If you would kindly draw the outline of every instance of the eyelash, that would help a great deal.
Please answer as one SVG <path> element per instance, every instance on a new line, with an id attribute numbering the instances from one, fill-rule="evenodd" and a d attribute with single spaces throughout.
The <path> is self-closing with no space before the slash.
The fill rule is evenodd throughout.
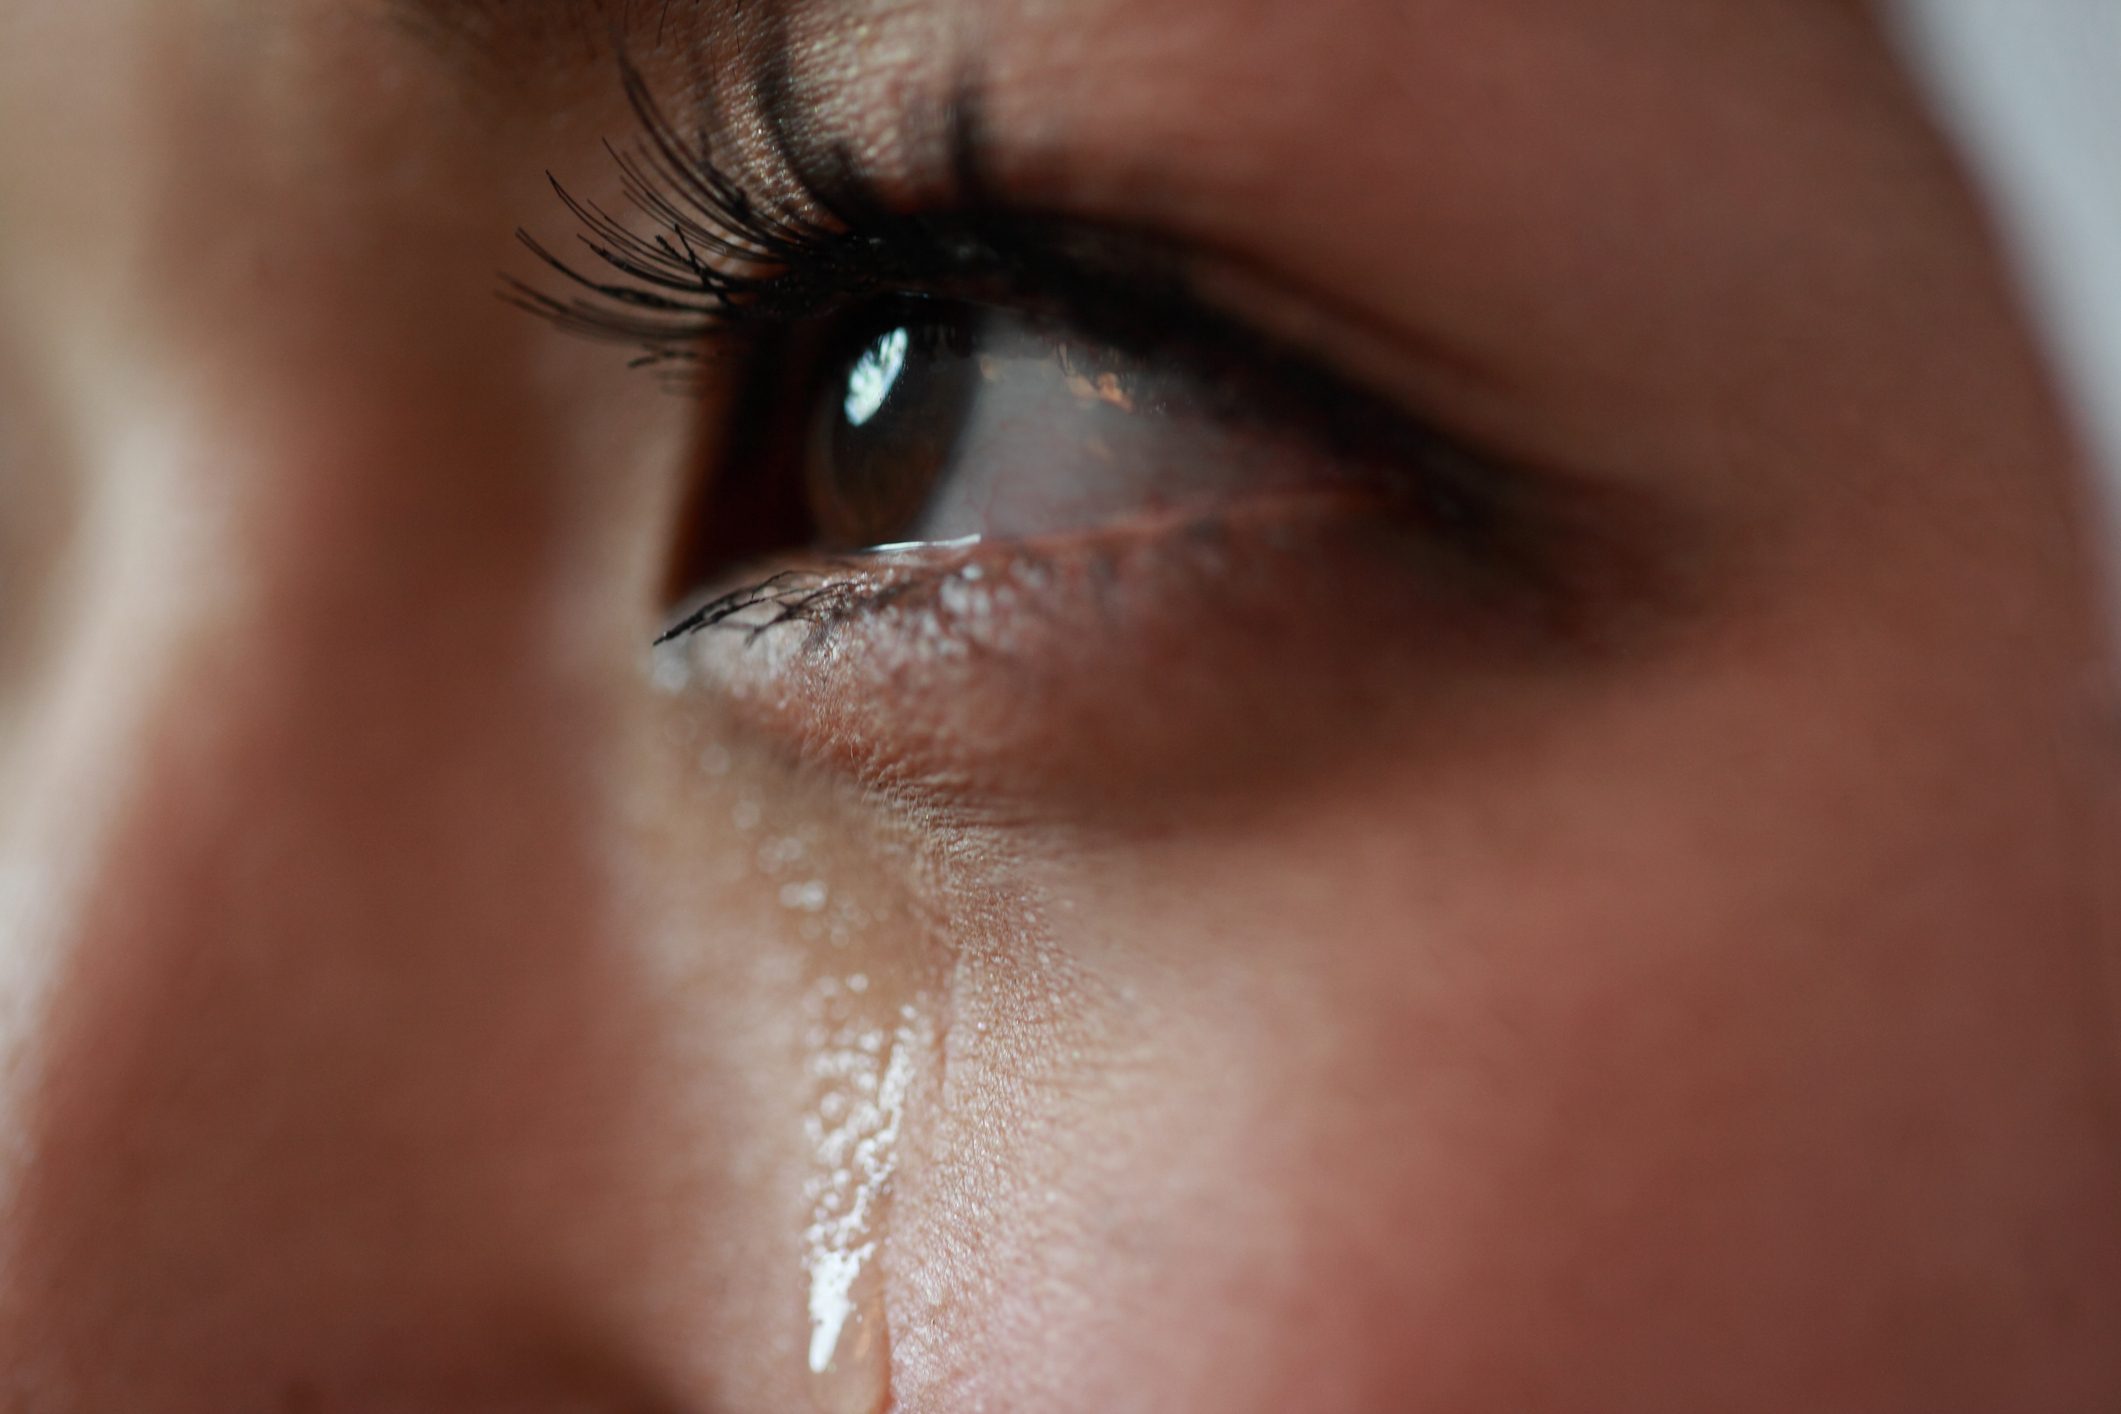
<path id="1" fill-rule="evenodd" d="M 945 211 L 911 214 L 892 210 L 844 152 L 802 155 L 772 121 L 774 158 L 796 182 L 795 199 L 768 207 L 714 153 L 712 139 L 693 149 L 663 113 L 638 70 L 621 60 L 626 95 L 644 136 L 631 150 L 606 144 L 621 176 L 626 204 L 654 227 L 649 237 L 553 179 L 555 194 L 584 227 L 580 239 L 605 275 L 591 275 L 522 231 L 517 238 L 581 294 L 564 300 L 512 279 L 503 297 L 571 332 L 633 344 L 648 367 L 693 362 L 735 340 L 776 333 L 880 296 L 924 296 L 1060 308 L 1076 319 L 1121 305 L 1108 297 L 1114 271 L 1086 272 L 1081 257 L 1051 252 L 1034 223 L 990 207 L 977 171 L 977 121 L 967 100 L 956 103 L 951 124 L 955 189 Z M 1131 294 L 1154 293 L 1165 314 L 1181 298 L 1174 283 L 1136 271 Z M 1137 321 L 1131 340 L 1150 336 L 1149 321 Z"/>
<path id="2" fill-rule="evenodd" d="M 794 184 L 794 198 L 768 205 L 715 155 L 716 133 L 690 144 L 658 105 L 642 72 L 621 56 L 624 92 L 642 133 L 631 149 L 607 142 L 627 206 L 651 228 L 647 236 L 551 177 L 556 196 L 583 227 L 577 237 L 593 263 L 578 266 L 521 230 L 517 238 L 575 292 L 566 299 L 511 278 L 502 297 L 566 332 L 631 346 L 634 366 L 660 370 L 684 387 L 688 368 L 716 358 L 783 349 L 794 332 L 893 307 L 918 324 L 922 307 L 987 306 L 1142 360 L 1184 367 L 1210 401 L 1198 410 L 1229 424 L 1297 434 L 1340 463 L 1373 467 L 1404 513 L 1473 556 L 1506 560 L 1507 476 L 1404 411 L 1195 296 L 1168 244 L 996 203 L 985 180 L 978 104 L 962 90 L 941 125 L 949 187 L 923 211 L 896 210 L 844 150 L 795 143 L 785 115 L 786 75 L 769 68 L 759 91 L 772 157 Z M 663 634 L 662 643 L 761 605 L 776 613 L 770 623 L 822 623 L 866 606 L 854 558 L 826 563 L 850 577 L 782 573 L 725 595 Z M 900 582 L 871 597 L 894 600 L 910 587 Z"/>

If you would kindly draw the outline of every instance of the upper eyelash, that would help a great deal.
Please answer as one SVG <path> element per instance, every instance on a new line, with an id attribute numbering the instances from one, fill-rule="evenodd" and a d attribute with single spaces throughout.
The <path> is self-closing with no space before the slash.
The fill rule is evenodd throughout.
<path id="1" fill-rule="evenodd" d="M 567 261 L 525 230 L 517 239 L 578 292 L 563 299 L 516 278 L 507 279 L 503 298 L 571 333 L 630 343 L 639 349 L 638 364 L 693 362 L 720 336 L 798 323 L 863 298 L 975 275 L 995 276 L 1009 261 L 974 234 L 972 219 L 902 214 L 889 208 L 843 155 L 832 152 L 801 161 L 778 122 L 768 121 L 778 154 L 815 217 L 787 203 L 764 204 L 717 158 L 711 137 L 691 145 L 662 111 L 639 69 L 621 56 L 624 92 L 644 136 L 629 149 L 607 142 L 627 206 L 650 224 L 645 235 L 597 203 L 577 196 L 556 178 L 549 178 L 557 196 L 583 228 L 579 238 L 601 272 Z M 969 104 L 958 104 L 952 122 L 956 172 L 968 198 L 975 183 Z"/>
<path id="2" fill-rule="evenodd" d="M 627 208 L 647 222 L 648 234 L 549 176 L 555 194 L 577 220 L 589 263 L 570 262 L 523 229 L 517 239 L 577 293 L 563 299 L 515 277 L 506 279 L 503 298 L 569 333 L 631 344 L 639 366 L 695 363 L 731 337 L 776 331 L 879 297 L 935 298 L 1008 307 L 1020 315 L 1043 316 L 1143 357 L 1181 346 L 1198 361 L 1300 373 L 1299 381 L 1330 383 L 1195 296 L 1163 243 L 1094 229 L 993 201 L 984 170 L 979 106 L 970 85 L 961 86 L 934 124 L 909 123 L 917 145 L 942 152 L 943 187 L 925 210 L 895 209 L 843 149 L 790 137 L 785 74 L 770 64 L 758 85 L 774 160 L 796 188 L 794 201 L 764 202 L 717 156 L 714 133 L 689 143 L 664 113 L 641 72 L 621 55 L 623 89 L 643 135 L 631 148 L 607 142 Z"/>

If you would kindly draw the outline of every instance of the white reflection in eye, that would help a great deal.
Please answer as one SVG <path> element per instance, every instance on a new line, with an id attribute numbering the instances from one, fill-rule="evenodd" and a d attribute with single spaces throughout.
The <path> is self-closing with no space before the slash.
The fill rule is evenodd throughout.
<path id="1" fill-rule="evenodd" d="M 910 329 L 898 328 L 870 345 L 850 372 L 844 407 L 845 416 L 852 426 L 863 427 L 880 412 L 904 369 L 911 339 Z"/>

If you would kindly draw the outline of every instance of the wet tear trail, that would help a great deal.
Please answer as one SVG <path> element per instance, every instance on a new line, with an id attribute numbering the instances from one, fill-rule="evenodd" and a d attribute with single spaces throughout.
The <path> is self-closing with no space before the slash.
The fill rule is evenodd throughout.
<path id="1" fill-rule="evenodd" d="M 891 1217 L 913 1110 L 933 1091 L 923 1080 L 940 1053 L 937 993 L 942 962 L 932 926 L 910 900 L 909 860 L 833 791 L 818 797 L 771 772 L 756 780 L 729 750 L 713 746 L 701 760 L 707 775 L 715 777 L 756 897 L 771 916 L 797 982 L 796 1037 L 801 1075 L 797 1089 L 801 1227 L 792 1245 L 800 1265 L 792 1306 L 800 1313 L 804 1378 L 817 1414 L 883 1414 L 892 1407 L 892 1343 L 887 1312 Z"/>
<path id="2" fill-rule="evenodd" d="M 865 972 L 820 978 L 805 998 L 805 1042 L 813 1102 L 805 1120 L 805 1139 L 814 1168 L 804 1190 L 810 1217 L 802 1238 L 808 1329 L 807 1356 L 813 1396 L 821 1414 L 872 1414 L 888 1406 L 891 1342 L 884 1303 L 883 1248 L 898 1161 L 898 1147 L 918 1063 L 935 1048 L 932 1027 L 912 1002 L 891 1003 Z"/>

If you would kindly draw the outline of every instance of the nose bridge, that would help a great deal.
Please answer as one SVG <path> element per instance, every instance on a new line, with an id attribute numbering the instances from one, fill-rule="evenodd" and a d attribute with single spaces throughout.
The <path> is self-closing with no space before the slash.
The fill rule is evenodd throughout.
<path id="1" fill-rule="evenodd" d="M 453 571 L 441 548 L 449 503 L 394 484 L 261 495 L 193 547 L 216 585 L 158 584 L 153 612 L 87 612 L 24 755 L 32 767 L 9 826 L 11 899 L 31 900 L 4 922 L 15 989 L 14 1163 L 1 1209 L 0 1368 L 91 1367 L 111 1333 L 154 1379 L 254 1406 L 249 1382 L 277 1369 L 330 1371 L 346 1338 L 439 1368 L 507 1339 L 505 1309 L 535 1300 L 553 1192 L 573 1193 L 588 1214 L 625 1184 L 629 979 L 611 939 L 607 884 L 585 862 L 601 810 L 595 750 L 613 734 L 594 686 L 539 652 L 535 608 L 505 615 L 492 575 Z"/>

